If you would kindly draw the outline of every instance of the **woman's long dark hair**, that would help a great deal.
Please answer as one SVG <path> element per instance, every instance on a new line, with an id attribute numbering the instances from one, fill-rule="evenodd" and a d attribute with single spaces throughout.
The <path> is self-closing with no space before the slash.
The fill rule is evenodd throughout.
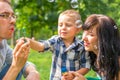
<path id="1" fill-rule="evenodd" d="M 90 16 L 86 19 L 86 20 L 83 26 L 83 30 L 87 30 L 92 27 L 97 27 L 98 44 L 98 52 L 99 55 L 96 60 L 96 56 L 92 54 L 94 53 L 90 53 L 90 56 L 92 60 L 91 64 L 92 64 L 94 68 L 95 68 L 93 64 L 96 62 L 97 59 L 99 66 L 98 72 L 100 72 L 104 73 L 104 75 L 106 79 L 107 80 L 120 80 L 118 79 L 119 69 L 119 63 L 118 59 L 119 61 L 120 51 L 120 35 L 119 30 L 115 22 L 114 21 L 114 20 L 107 16 L 99 14 L 94 14 Z"/>

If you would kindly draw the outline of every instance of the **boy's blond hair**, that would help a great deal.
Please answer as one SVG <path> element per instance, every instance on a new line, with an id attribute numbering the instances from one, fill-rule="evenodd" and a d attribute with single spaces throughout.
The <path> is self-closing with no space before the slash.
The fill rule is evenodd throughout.
<path id="1" fill-rule="evenodd" d="M 69 16 L 75 20 L 76 21 L 77 20 L 81 20 L 81 16 L 80 16 L 79 12 L 78 12 L 75 10 L 74 10 L 70 9 L 72 10 L 67 10 L 61 13 L 60 16 L 65 15 Z"/>
<path id="2" fill-rule="evenodd" d="M 59 19 L 60 17 L 61 16 L 66 15 L 72 18 L 75 22 L 77 26 L 75 27 L 80 28 L 82 24 L 82 22 L 81 17 L 79 12 L 75 10 L 71 9 L 72 10 L 67 10 L 63 12 L 59 15 Z"/>

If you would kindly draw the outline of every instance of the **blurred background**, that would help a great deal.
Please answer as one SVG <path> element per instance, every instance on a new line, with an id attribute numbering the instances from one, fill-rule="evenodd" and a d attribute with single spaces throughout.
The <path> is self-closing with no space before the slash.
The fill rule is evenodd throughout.
<path id="1" fill-rule="evenodd" d="M 120 0 L 10 0 L 12 1 L 12 5 L 17 16 L 17 21 L 16 26 L 15 35 L 12 40 L 11 43 L 11 45 L 13 45 L 15 40 L 23 36 L 31 37 L 35 37 L 35 39 L 40 40 L 48 39 L 50 37 L 55 34 L 57 34 L 57 27 L 58 17 L 61 12 L 67 9 L 73 9 L 78 10 L 80 14 L 83 21 L 83 23 L 87 16 L 89 16 L 91 14 L 97 13 L 98 14 L 103 14 L 107 15 L 111 17 L 115 20 L 119 27 L 120 25 L 120 5 Z M 81 35 L 82 34 L 78 35 L 81 36 Z"/>
<path id="2" fill-rule="evenodd" d="M 97 14 L 104 14 L 113 18 L 116 22 L 120 29 L 120 5 L 120 0 L 11 0 L 13 9 L 14 9 L 15 13 L 17 16 L 17 20 L 16 27 L 15 31 L 14 36 L 9 42 L 13 48 L 14 44 L 15 46 L 15 41 L 19 38 L 25 36 L 30 38 L 33 37 L 37 40 L 44 40 L 49 38 L 53 35 L 57 34 L 57 26 L 58 18 L 59 14 L 65 10 L 70 9 L 74 9 L 78 11 L 80 13 L 83 23 L 88 15 L 96 13 Z M 53 55 L 49 52 L 46 52 L 42 54 L 39 53 L 35 51 L 31 50 L 31 54 L 29 56 L 28 60 L 32 62 L 36 65 L 37 70 L 39 71 L 41 76 L 41 80 L 49 80 L 49 76 L 51 63 L 51 55 Z M 92 71 L 85 76 L 91 76 L 96 77 L 95 73 Z M 78 36 L 81 38 L 81 32 Z M 22 79 L 24 80 L 24 78 Z"/>

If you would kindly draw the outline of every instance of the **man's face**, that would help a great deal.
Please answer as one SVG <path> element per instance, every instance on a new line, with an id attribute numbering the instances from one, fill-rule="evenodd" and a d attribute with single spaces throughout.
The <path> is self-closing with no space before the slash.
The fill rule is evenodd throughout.
<path id="1" fill-rule="evenodd" d="M 14 16 L 14 13 L 11 7 L 8 3 L 4 2 L 1 2 L 0 0 L 0 41 L 4 39 L 8 39 L 12 37 L 13 35 L 15 24 L 16 20 Z"/>

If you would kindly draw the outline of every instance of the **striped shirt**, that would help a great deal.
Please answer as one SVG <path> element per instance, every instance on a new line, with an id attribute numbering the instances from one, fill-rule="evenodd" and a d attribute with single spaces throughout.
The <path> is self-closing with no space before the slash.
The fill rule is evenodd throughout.
<path id="1" fill-rule="evenodd" d="M 90 68 L 90 59 L 89 61 L 90 57 L 88 56 L 88 52 L 85 52 L 84 47 L 82 41 L 81 41 L 77 38 L 75 38 L 73 43 L 68 47 L 66 47 L 64 43 L 60 37 L 58 36 L 54 36 L 49 39 L 43 42 L 45 46 L 44 52 L 45 51 L 49 50 L 52 51 L 53 55 L 52 56 L 52 63 L 51 67 L 50 80 L 61 80 L 62 73 L 63 67 L 65 71 L 75 71 L 80 69 L 81 68 Z"/>

